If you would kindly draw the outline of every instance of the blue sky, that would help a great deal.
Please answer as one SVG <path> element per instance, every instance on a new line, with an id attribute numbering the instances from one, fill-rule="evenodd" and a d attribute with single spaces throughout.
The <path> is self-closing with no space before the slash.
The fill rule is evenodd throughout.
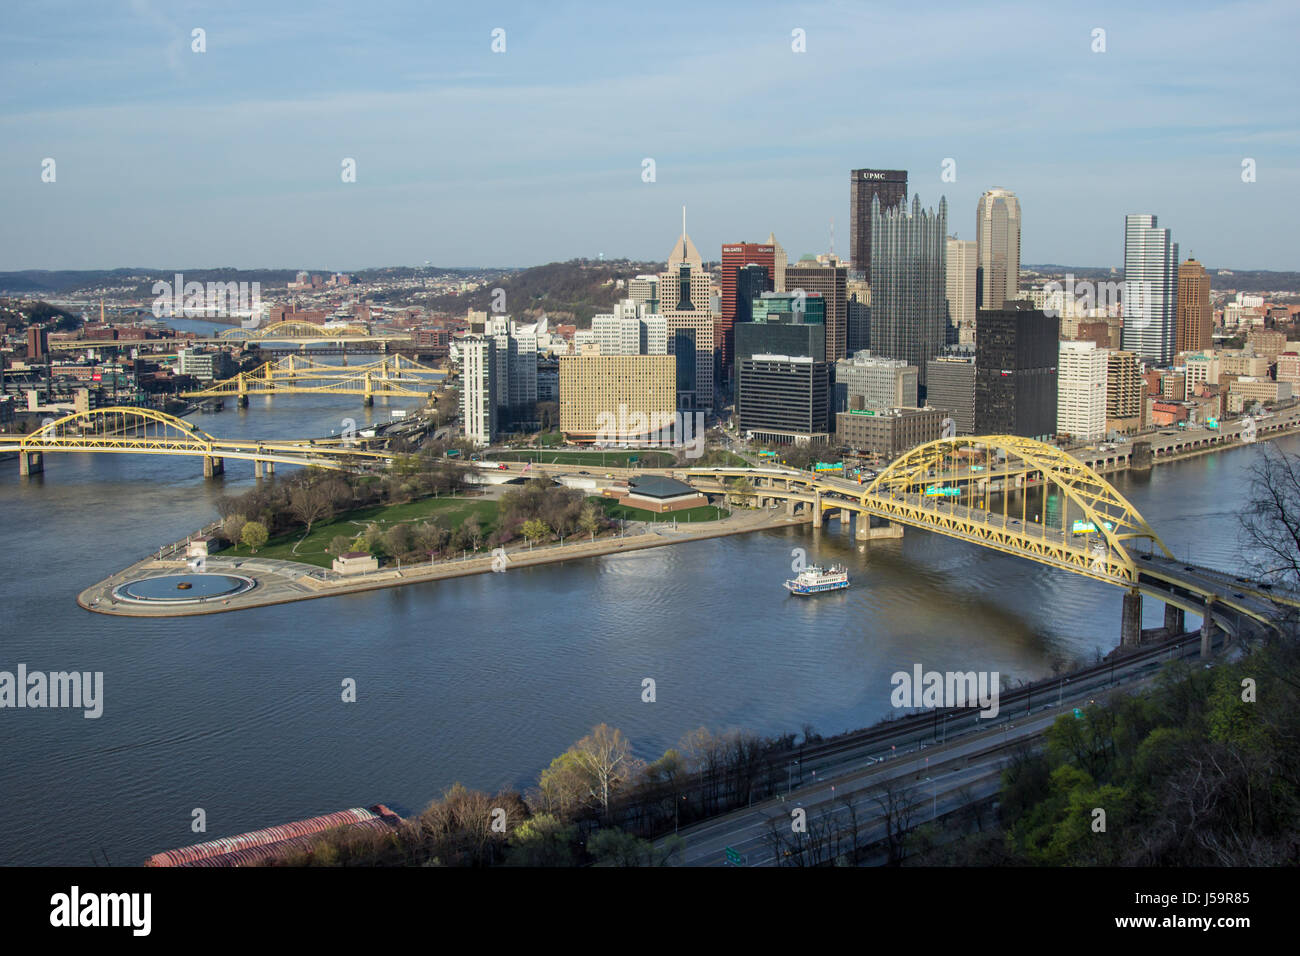
<path id="1" fill-rule="evenodd" d="M 947 195 L 950 232 L 972 239 L 978 195 L 994 185 L 1017 191 L 1023 211 L 1022 261 L 1121 265 L 1124 214 L 1152 211 L 1188 254 L 1215 268 L 1297 269 L 1293 232 L 1300 199 L 1294 42 L 1300 34 L 1300 3 L 760 3 L 345 3 L 8 0 L 0 52 L 0 269 L 222 266 L 349 269 L 386 265 L 528 265 L 583 256 L 663 259 L 676 236 L 684 203 L 693 240 L 708 259 L 727 241 L 759 241 L 774 231 L 791 256 L 827 251 L 832 218 L 837 252 L 848 255 L 848 170 L 862 166 L 909 169 L 911 189 L 928 207 Z M 344 157 L 357 160 L 356 183 L 340 181 Z M 206 30 L 206 53 L 190 51 L 194 27 Z M 1256 160 L 1257 182 L 1241 182 L 1244 157 Z M 505 29 L 506 52 L 492 53 L 492 29 Z M 41 162 L 56 160 L 56 182 L 41 182 Z M 1092 53 L 1094 28 L 1106 30 L 1106 53 Z M 656 182 L 642 182 L 642 159 L 655 159 Z M 795 28 L 805 30 L 807 53 L 790 49 Z M 956 182 L 939 179 L 946 158 L 956 160 Z"/>

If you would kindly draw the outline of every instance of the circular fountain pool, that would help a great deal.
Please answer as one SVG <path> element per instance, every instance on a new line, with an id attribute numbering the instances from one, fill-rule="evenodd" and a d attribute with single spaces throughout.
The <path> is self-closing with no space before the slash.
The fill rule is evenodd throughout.
<path id="1" fill-rule="evenodd" d="M 197 603 L 216 598 L 226 598 L 249 591 L 257 585 L 253 579 L 241 575 L 203 572 L 203 573 L 179 574 L 142 578 L 119 585 L 113 591 L 113 597 L 122 602 L 168 605 Z"/>

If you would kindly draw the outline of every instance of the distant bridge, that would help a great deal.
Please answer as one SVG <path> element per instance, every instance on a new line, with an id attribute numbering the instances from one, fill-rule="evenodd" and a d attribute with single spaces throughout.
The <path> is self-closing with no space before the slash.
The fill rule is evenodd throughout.
<path id="1" fill-rule="evenodd" d="M 20 475 L 30 475 L 44 471 L 44 454 L 76 452 L 146 455 L 188 456 L 202 458 L 205 478 L 223 473 L 226 458 L 253 461 L 255 475 L 273 474 L 276 463 L 346 470 L 391 461 L 391 453 L 361 449 L 355 439 L 287 440 L 219 440 L 191 423 L 156 410 L 130 407 L 107 407 L 58 418 L 16 441 L 12 438 L 0 441 L 0 452 L 18 452 Z"/>
<path id="2" fill-rule="evenodd" d="M 304 321 L 285 320 L 262 328 L 252 329 L 233 327 L 213 337 L 198 337 L 139 339 L 86 339 L 48 342 L 50 351 L 75 351 L 94 348 L 107 349 L 111 348 L 206 345 L 256 344 L 273 342 L 294 344 L 304 347 L 316 343 L 377 345 L 383 348 L 409 348 L 413 344 L 408 335 L 399 332 L 389 333 L 374 332 L 362 325 L 327 327 Z"/>
<path id="3" fill-rule="evenodd" d="M 241 372 L 230 378 L 216 382 L 204 388 L 181 393 L 183 397 L 195 399 L 235 397 L 240 407 L 247 406 L 249 395 L 330 394 L 361 395 L 366 405 L 372 405 L 375 397 L 387 397 L 428 399 L 431 394 L 428 378 L 445 374 L 440 370 L 400 355 L 359 366 L 331 365 L 293 356 L 273 362 L 268 362 L 250 372 Z"/>

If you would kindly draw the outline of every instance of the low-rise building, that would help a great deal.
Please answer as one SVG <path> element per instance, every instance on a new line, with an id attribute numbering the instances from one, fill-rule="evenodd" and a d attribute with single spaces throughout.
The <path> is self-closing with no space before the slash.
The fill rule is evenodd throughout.
<path id="1" fill-rule="evenodd" d="M 332 564 L 332 570 L 341 575 L 354 575 L 367 573 L 378 570 L 378 559 L 367 552 L 358 551 L 345 553 L 333 559 Z"/>
<path id="2" fill-rule="evenodd" d="M 708 497 L 686 483 L 669 477 L 646 475 L 640 475 L 627 480 L 614 483 L 605 490 L 606 496 L 616 498 L 625 506 L 658 513 L 670 513 L 707 505 Z"/>
<path id="3" fill-rule="evenodd" d="M 925 408 L 898 408 L 886 410 L 860 409 L 839 413 L 836 417 L 836 440 L 839 445 L 846 446 L 860 454 L 891 460 L 919 445 L 942 438 L 943 422 L 949 413 L 947 409 Z"/>

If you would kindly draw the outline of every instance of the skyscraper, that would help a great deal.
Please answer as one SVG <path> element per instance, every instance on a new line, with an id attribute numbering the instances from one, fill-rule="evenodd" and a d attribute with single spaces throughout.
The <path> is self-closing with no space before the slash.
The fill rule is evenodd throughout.
<path id="1" fill-rule="evenodd" d="M 1059 347 L 1057 417 L 1056 433 L 1069 436 L 1077 440 L 1093 441 L 1104 437 L 1106 423 L 1109 350 L 1097 347 L 1095 342 L 1081 342 L 1063 341 Z"/>
<path id="2" fill-rule="evenodd" d="M 981 309 L 977 314 L 976 353 L 975 433 L 1014 435 L 1040 439 L 1054 436 L 1057 422 L 1059 331 L 1059 319 L 1034 309 L 1027 302 L 1011 301 L 1000 309 Z"/>
<path id="3" fill-rule="evenodd" d="M 977 242 L 968 240 L 964 241 L 951 237 L 946 240 L 946 264 L 945 287 L 949 321 L 959 329 L 958 339 L 963 344 L 973 344 L 976 308 L 976 297 Z"/>
<path id="4" fill-rule="evenodd" d="M 720 288 L 721 292 L 720 315 L 715 331 L 719 340 L 715 344 L 719 351 L 720 362 L 722 370 L 730 368 L 734 347 L 734 322 L 748 320 L 736 318 L 738 310 L 747 312 L 748 303 L 738 300 L 738 275 L 741 270 L 752 264 L 764 267 L 766 271 L 766 287 L 758 291 L 773 291 L 772 278 L 775 273 L 775 247 L 771 244 L 741 242 L 724 244 L 722 250 Z"/>
<path id="5" fill-rule="evenodd" d="M 677 356 L 677 400 L 679 408 L 711 412 L 714 406 L 714 370 L 715 342 L 714 319 L 710 309 L 711 275 L 703 270 L 701 257 L 686 232 L 683 212 L 683 232 L 670 253 L 666 270 L 660 274 L 658 285 L 659 311 L 665 320 L 669 354 Z"/>
<path id="6" fill-rule="evenodd" d="M 846 356 L 852 356 L 855 352 L 871 348 L 870 333 L 870 284 L 866 278 L 857 279 L 850 277 L 845 285 L 848 296 L 846 336 Z"/>
<path id="7" fill-rule="evenodd" d="M 754 322 L 738 325 L 736 329 L 737 416 L 742 429 L 761 441 L 783 444 L 799 444 L 828 441 L 829 437 L 829 364 L 826 360 L 825 325 L 820 321 L 809 321 L 809 312 L 781 310 L 761 314 Z M 779 294 L 768 294 L 763 301 L 773 303 L 785 298 Z"/>
<path id="8" fill-rule="evenodd" d="M 1172 242 L 1171 230 L 1158 228 L 1156 215 L 1132 214 L 1125 217 L 1125 277 L 1122 303 L 1124 322 L 1121 338 L 1123 350 L 1134 352 L 1152 364 L 1165 365 L 1173 360 L 1176 333 L 1175 322 L 1178 285 L 1178 243 Z"/>
<path id="9" fill-rule="evenodd" d="M 850 266 L 854 272 L 869 277 L 871 272 L 871 262 L 873 245 L 872 204 L 878 197 L 882 212 L 905 205 L 907 191 L 907 171 L 900 170 L 856 169 L 851 171 L 850 218 Z"/>
<path id="10" fill-rule="evenodd" d="M 953 420 L 956 434 L 961 435 L 973 434 L 975 427 L 975 406 L 976 372 L 974 355 L 944 354 L 931 360 L 927 369 L 927 405 L 945 410 Z"/>
<path id="11" fill-rule="evenodd" d="M 1202 264 L 1193 258 L 1184 262 L 1179 266 L 1177 288 L 1176 351 L 1180 353 L 1207 350 L 1213 348 L 1213 317 L 1210 299 L 1210 276 Z"/>
<path id="12" fill-rule="evenodd" d="M 977 210 L 977 282 L 979 289 L 979 307 L 984 308 L 1001 309 L 1006 301 L 1017 298 L 1019 292 L 1020 242 L 1021 223 L 1018 199 L 1014 193 L 1004 189 L 997 188 L 986 191 L 980 198 Z"/>
<path id="13" fill-rule="evenodd" d="M 460 346 L 462 358 L 462 380 L 460 384 L 460 400 L 463 431 L 468 440 L 481 447 L 494 441 L 497 433 L 496 342 L 493 337 L 476 335 L 465 336 Z"/>
<path id="14" fill-rule="evenodd" d="M 937 211 L 923 211 L 918 197 L 914 197 L 910 213 L 904 208 L 885 210 L 877 198 L 872 204 L 871 318 L 871 340 L 873 352 L 886 357 L 900 359 L 918 368 L 924 386 L 928 361 L 944 348 L 946 323 L 945 276 L 947 210 L 946 199 L 941 197 Z"/>
<path id="15" fill-rule="evenodd" d="M 752 321 L 754 300 L 760 297 L 763 293 L 772 291 L 772 280 L 767 268 L 758 264 L 750 264 L 738 270 L 736 278 L 736 302 L 734 319 L 736 324 Z M 734 347 L 734 326 L 731 336 Z"/>
<path id="16" fill-rule="evenodd" d="M 825 302 L 825 328 L 827 361 L 832 362 L 847 355 L 847 318 L 848 304 L 847 285 L 848 267 L 839 260 L 832 260 L 830 264 L 824 265 L 812 259 L 804 259 L 794 266 L 787 266 L 785 271 L 786 291 L 804 290 L 805 296 L 820 294 Z"/>

